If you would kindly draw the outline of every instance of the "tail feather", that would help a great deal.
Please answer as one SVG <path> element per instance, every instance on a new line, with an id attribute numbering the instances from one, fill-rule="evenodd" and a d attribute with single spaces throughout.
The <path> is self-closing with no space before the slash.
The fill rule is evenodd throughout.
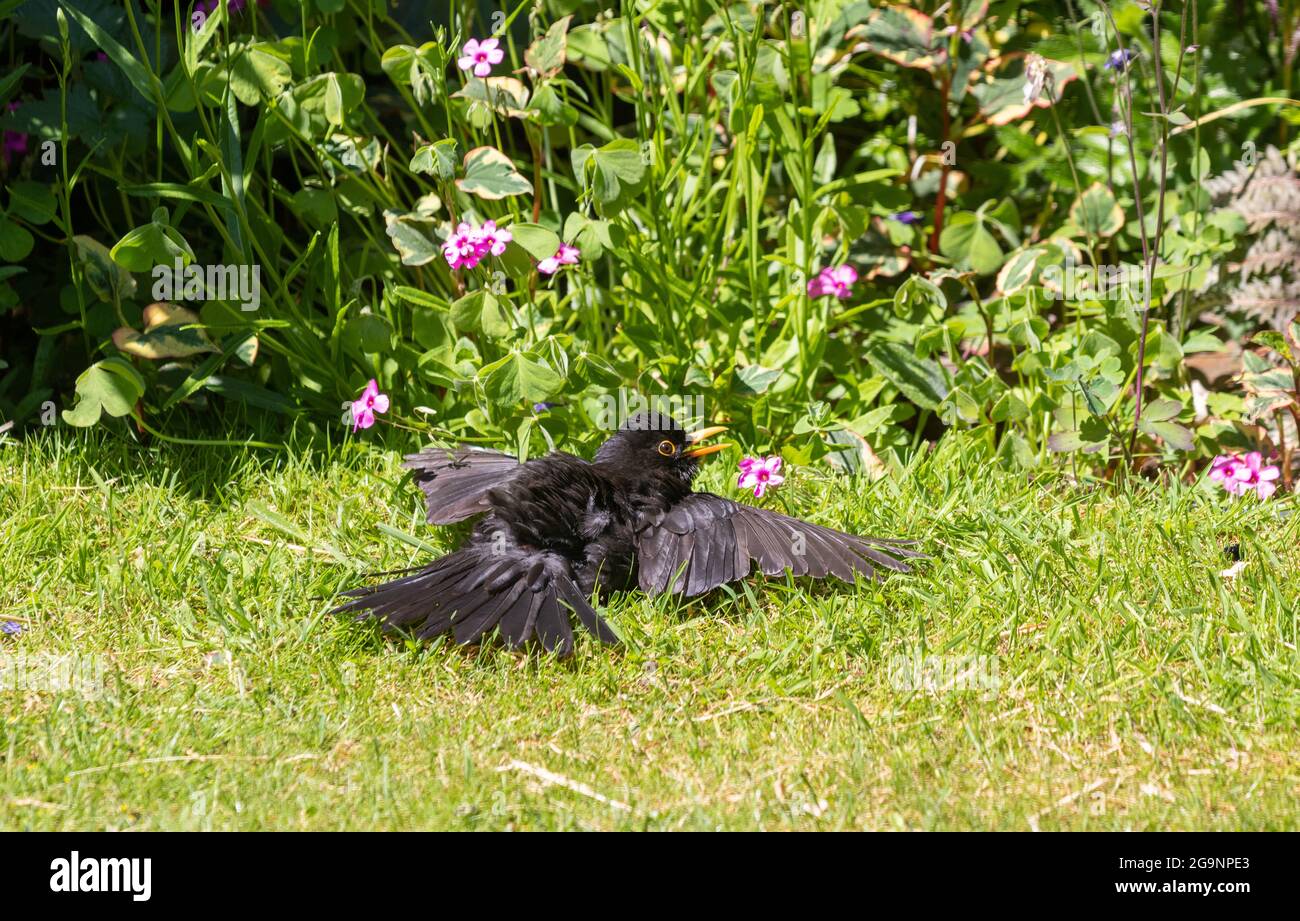
<path id="1" fill-rule="evenodd" d="M 473 545 L 438 559 L 416 573 L 385 583 L 352 589 L 343 593 L 348 600 L 330 613 L 355 615 L 359 619 L 377 619 L 387 631 L 411 627 L 421 640 L 451 632 L 457 644 L 475 644 L 497 627 L 508 648 L 518 648 L 534 635 L 545 649 L 566 655 L 573 651 L 573 633 L 567 608 L 572 610 L 584 627 L 603 642 L 617 644 L 619 638 L 592 607 L 575 581 L 568 562 L 552 553 L 510 548 L 503 551 Z"/>

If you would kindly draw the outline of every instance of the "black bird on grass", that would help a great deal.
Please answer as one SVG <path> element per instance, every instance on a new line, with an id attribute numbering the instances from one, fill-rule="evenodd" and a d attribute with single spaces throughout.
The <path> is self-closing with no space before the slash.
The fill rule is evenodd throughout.
<path id="1" fill-rule="evenodd" d="M 429 523 L 448 524 L 482 515 L 465 546 L 394 581 L 345 591 L 350 600 L 333 611 L 377 619 L 389 630 L 409 629 L 422 639 L 450 632 L 459 644 L 476 643 L 496 627 L 508 647 L 517 648 L 534 636 L 546 650 L 568 654 L 574 645 L 569 610 L 588 631 L 607 643 L 619 640 L 588 602 L 591 595 L 638 586 L 650 595 L 666 592 L 694 596 L 747 576 L 755 563 L 766 576 L 789 572 L 819 578 L 831 575 L 852 583 L 856 574 L 874 578 L 877 567 L 902 572 L 911 571 L 903 559 L 923 557 L 904 541 L 859 537 L 692 489 L 700 458 L 729 446 L 698 444 L 725 429 L 718 425 L 686 433 L 674 419 L 646 413 L 629 421 L 599 448 L 592 462 L 559 451 L 521 464 L 512 456 L 484 450 L 431 448 L 408 456 L 405 463 L 426 495 Z"/>

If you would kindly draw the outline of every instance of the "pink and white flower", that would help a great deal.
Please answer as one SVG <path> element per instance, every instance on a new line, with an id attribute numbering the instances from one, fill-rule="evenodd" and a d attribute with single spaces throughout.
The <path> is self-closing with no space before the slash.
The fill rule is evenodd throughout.
<path id="1" fill-rule="evenodd" d="M 739 462 L 740 476 L 737 484 L 740 489 L 753 489 L 755 498 L 761 498 L 768 488 L 777 486 L 784 482 L 784 476 L 779 473 L 782 461 L 778 455 L 765 458 L 756 458 L 746 457 Z"/>
<path id="2" fill-rule="evenodd" d="M 505 252 L 507 245 L 513 239 L 512 234 L 508 229 L 498 228 L 494 221 L 489 220 L 476 227 L 464 222 L 460 223 L 453 234 L 442 245 L 443 256 L 453 270 L 463 268 L 473 269 L 489 254 L 499 256 Z"/>
<path id="3" fill-rule="evenodd" d="M 851 296 L 853 286 L 857 281 L 859 276 L 856 270 L 850 265 L 845 264 L 832 268 L 825 268 L 816 276 L 808 282 L 807 289 L 809 297 L 818 297 L 830 295 L 845 299 Z"/>
<path id="4" fill-rule="evenodd" d="M 562 243 L 555 254 L 540 261 L 537 268 L 540 273 L 550 275 L 559 271 L 562 266 L 579 264 L 580 250 L 572 245 Z"/>
<path id="5" fill-rule="evenodd" d="M 1208 476 L 1210 480 L 1220 483 L 1230 495 L 1240 496 L 1252 493 L 1262 500 L 1270 497 L 1277 489 L 1276 481 L 1280 476 L 1280 468 L 1275 465 L 1264 465 L 1261 452 L 1253 451 L 1242 457 L 1238 455 L 1219 455 L 1214 458 Z"/>
<path id="6" fill-rule="evenodd" d="M 471 37 L 462 48 L 462 55 L 457 62 L 459 69 L 466 71 L 472 71 L 476 77 L 487 77 L 491 72 L 493 66 L 502 62 L 504 58 L 504 51 L 498 47 L 500 41 L 496 38 L 490 38 L 480 41 Z"/>
<path id="7" fill-rule="evenodd" d="M 375 413 L 386 413 L 390 404 L 389 397 L 380 392 L 376 379 L 371 379 L 366 386 L 359 398 L 353 402 L 351 408 L 354 427 L 353 431 L 370 428 L 375 424 Z"/>
<path id="8" fill-rule="evenodd" d="M 498 229 L 494 221 L 488 220 L 478 228 L 477 232 L 481 245 L 494 256 L 500 256 L 505 252 L 507 245 L 513 238 L 511 232 L 506 229 Z"/>

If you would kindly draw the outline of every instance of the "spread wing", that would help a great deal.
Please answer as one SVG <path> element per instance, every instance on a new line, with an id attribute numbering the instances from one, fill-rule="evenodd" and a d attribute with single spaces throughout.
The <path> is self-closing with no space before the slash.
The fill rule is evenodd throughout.
<path id="1" fill-rule="evenodd" d="M 462 447 L 454 450 L 434 447 L 406 457 L 403 467 L 414 470 L 416 481 L 426 496 L 428 522 L 432 524 L 449 524 L 463 520 L 488 510 L 487 492 L 510 478 L 521 466 L 514 456 L 497 452 Z"/>
<path id="2" fill-rule="evenodd" d="M 788 571 L 819 578 L 831 575 L 852 583 L 857 572 L 868 578 L 876 576 L 877 567 L 902 572 L 910 571 L 906 558 L 925 558 L 923 554 L 906 547 L 913 542 L 855 536 L 774 512 L 750 507 L 709 493 L 693 493 L 645 525 L 636 536 L 640 588 L 649 593 L 671 592 L 693 596 L 747 576 L 755 563 L 766 576 Z"/>

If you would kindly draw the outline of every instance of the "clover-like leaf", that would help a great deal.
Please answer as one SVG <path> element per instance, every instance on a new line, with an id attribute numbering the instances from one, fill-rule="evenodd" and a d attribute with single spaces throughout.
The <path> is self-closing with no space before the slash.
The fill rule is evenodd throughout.
<path id="1" fill-rule="evenodd" d="M 257 106 L 265 99 L 277 97 L 292 78 L 292 69 L 288 61 L 271 52 L 269 44 L 260 42 L 251 44 L 233 46 L 227 58 L 227 77 L 230 89 L 241 103 L 250 106 Z"/>
<path id="2" fill-rule="evenodd" d="M 535 259 L 540 260 L 548 258 L 555 255 L 560 245 L 560 239 L 558 235 L 549 229 L 537 224 L 529 223 L 515 223 L 510 226 L 513 242 L 521 247 Z"/>
<path id="3" fill-rule="evenodd" d="M 492 147 L 484 146 L 466 152 L 463 163 L 463 178 L 457 179 L 455 184 L 463 191 L 491 201 L 511 196 L 532 192 L 532 184 L 515 169 L 513 162 L 507 155 Z"/>
<path id="4" fill-rule="evenodd" d="M 533 42 L 525 53 L 525 63 L 541 77 L 546 78 L 558 73 L 565 64 L 567 52 L 567 35 L 569 24 L 573 17 L 569 15 L 558 20 L 550 26 L 546 33 Z"/>
<path id="5" fill-rule="evenodd" d="M 1071 221 L 1087 234 L 1108 239 L 1124 227 L 1124 213 L 1110 189 L 1100 183 L 1093 183 L 1071 207 L 1070 214 Z"/>
<path id="6" fill-rule="evenodd" d="M 77 403 L 72 410 L 64 410 L 62 414 L 65 421 L 74 426 L 87 427 L 97 423 L 102 411 L 113 417 L 121 417 L 129 414 L 139 399 L 143 396 L 145 387 L 144 380 L 129 362 L 119 357 L 110 357 L 97 362 L 83 372 L 78 378 L 76 384 Z"/>
<path id="7" fill-rule="evenodd" d="M 108 248 L 89 236 L 77 235 L 72 239 L 77 250 L 77 259 L 86 282 L 100 299 L 107 302 L 132 298 L 138 286 L 131 273 L 114 261 Z"/>
<path id="8" fill-rule="evenodd" d="M 954 214 L 940 236 L 940 251 L 956 262 L 959 267 L 968 267 L 978 273 L 986 275 L 995 272 L 1002 266 L 1003 256 L 999 243 L 987 226 L 985 217 L 981 213 L 959 212 Z"/>
<path id="9" fill-rule="evenodd" d="M 444 181 L 451 180 L 455 175 L 459 160 L 459 147 L 456 139 L 442 139 L 438 141 L 420 146 L 416 151 L 410 162 L 409 167 L 412 171 L 432 175 Z"/>
<path id="10" fill-rule="evenodd" d="M 524 400 L 531 402 L 543 401 L 560 390 L 564 382 L 563 377 L 531 353 L 513 350 L 504 357 L 483 368 L 481 373 L 485 393 L 495 404 L 508 405 Z"/>
<path id="11" fill-rule="evenodd" d="M 206 352 L 220 352 L 200 324 L 199 316 L 189 309 L 165 302 L 157 302 L 147 306 L 143 312 L 144 333 L 127 327 L 122 327 L 113 332 L 112 339 L 117 349 L 132 355 L 152 360 L 187 357 Z"/>
<path id="12" fill-rule="evenodd" d="M 179 257 L 186 266 L 194 260 L 194 253 L 178 230 L 159 220 L 155 219 L 128 232 L 109 252 L 114 262 L 131 272 L 149 272 L 156 265 L 170 265 Z"/>

